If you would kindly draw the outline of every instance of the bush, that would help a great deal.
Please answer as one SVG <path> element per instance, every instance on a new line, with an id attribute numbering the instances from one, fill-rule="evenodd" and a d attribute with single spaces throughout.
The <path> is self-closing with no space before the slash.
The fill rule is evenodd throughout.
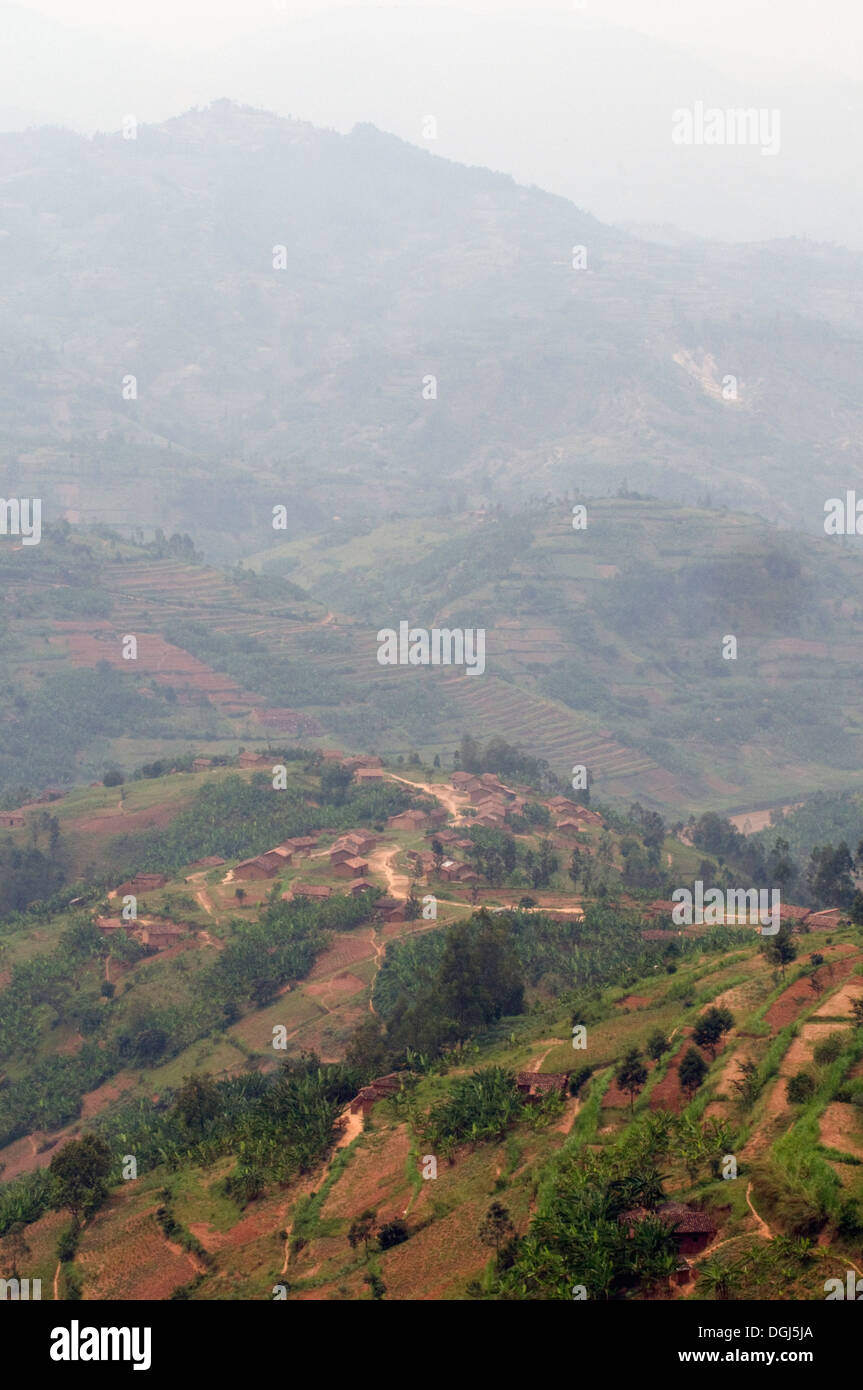
<path id="1" fill-rule="evenodd" d="M 77 1223 L 73 1223 L 60 1234 L 57 1243 L 56 1251 L 58 1260 L 64 1263 L 74 1259 L 80 1239 L 80 1228 Z"/>
<path id="2" fill-rule="evenodd" d="M 589 1079 L 592 1073 L 592 1066 L 583 1066 L 570 1076 L 569 1085 L 569 1092 L 572 1097 L 578 1096 L 579 1092 Z"/>
<path id="3" fill-rule="evenodd" d="M 118 786 L 124 784 L 124 774 L 120 771 L 116 769 L 107 772 L 103 779 L 103 786 L 108 788 Z"/>
<path id="4" fill-rule="evenodd" d="M 814 1049 L 814 1059 L 817 1065 L 829 1064 L 837 1060 L 843 1051 L 845 1044 L 842 1035 L 834 1032 L 817 1043 Z"/>
<path id="5" fill-rule="evenodd" d="M 814 1095 L 816 1087 L 814 1079 L 809 1073 L 802 1071 L 787 1079 L 786 1092 L 789 1103 L 794 1104 L 804 1104 Z"/>
<path id="6" fill-rule="evenodd" d="M 840 1207 L 837 1228 L 837 1235 L 843 1239 L 854 1239 L 863 1233 L 863 1221 L 861 1221 L 858 1205 L 853 1199 L 846 1199 Z"/>
<path id="7" fill-rule="evenodd" d="M 398 1218 L 381 1226 L 378 1232 L 378 1241 L 382 1250 L 386 1250 L 404 1242 L 409 1238 L 409 1232 L 405 1222 Z"/>

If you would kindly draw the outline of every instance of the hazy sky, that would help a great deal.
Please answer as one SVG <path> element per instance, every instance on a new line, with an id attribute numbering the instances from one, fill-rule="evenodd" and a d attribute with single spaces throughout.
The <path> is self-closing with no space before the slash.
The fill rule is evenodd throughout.
<path id="1" fill-rule="evenodd" d="M 573 0 L 549 0 L 532 8 L 562 11 L 579 10 L 602 21 L 622 24 L 692 49 L 701 58 L 738 76 L 773 70 L 779 74 L 817 69 L 863 80 L 863 7 L 860 0 Z M 214 45 L 297 16 L 357 7 L 369 0 L 343 0 L 339 5 L 326 0 L 147 0 L 127 5 L 114 0 L 17 0 L 22 8 L 49 16 L 69 26 L 98 27 L 105 31 L 146 38 L 159 43 Z M 457 8 L 494 15 L 509 7 L 500 0 L 470 0 Z M 400 0 L 398 8 L 456 8 L 422 0 Z"/>

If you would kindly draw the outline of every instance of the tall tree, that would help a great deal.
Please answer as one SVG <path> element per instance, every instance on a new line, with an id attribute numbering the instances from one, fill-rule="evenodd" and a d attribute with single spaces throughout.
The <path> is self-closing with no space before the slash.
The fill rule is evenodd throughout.
<path id="1" fill-rule="evenodd" d="M 702 1083 L 708 1071 L 708 1067 L 700 1053 L 694 1047 L 690 1047 L 680 1062 L 678 1069 L 678 1074 L 681 1086 L 690 1098 Z"/>
<path id="2" fill-rule="evenodd" d="M 110 1169 L 111 1152 L 107 1144 L 98 1136 L 91 1133 L 78 1140 L 68 1141 L 52 1159 L 49 1168 L 55 1183 L 55 1208 L 69 1210 L 76 1222 L 96 1209 L 107 1195 L 106 1179 Z"/>
<path id="3" fill-rule="evenodd" d="M 618 1068 L 615 1078 L 618 1087 L 630 1096 L 630 1108 L 633 1108 L 635 1095 L 639 1094 L 648 1078 L 648 1070 L 641 1057 L 640 1049 L 634 1047 L 629 1050 Z"/>

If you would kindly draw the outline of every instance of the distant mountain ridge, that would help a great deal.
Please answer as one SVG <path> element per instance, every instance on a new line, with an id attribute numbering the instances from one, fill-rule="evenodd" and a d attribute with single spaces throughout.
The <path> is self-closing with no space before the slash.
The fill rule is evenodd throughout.
<path id="1" fill-rule="evenodd" d="M 267 544 L 274 504 L 287 505 L 292 535 L 322 528 L 335 515 L 368 518 L 492 504 L 520 506 L 531 496 L 629 487 L 689 503 L 710 492 L 715 503 L 754 510 L 773 520 L 817 530 L 825 498 L 844 489 L 860 458 L 862 257 L 835 248 L 792 242 L 737 247 L 651 245 L 608 227 L 566 201 L 485 170 L 452 164 L 365 125 L 344 136 L 222 101 L 166 123 L 88 140 L 53 128 L 0 136 L 0 369 L 0 441 L 7 494 L 44 495 L 48 518 L 187 531 L 211 557 L 233 558 Z"/>

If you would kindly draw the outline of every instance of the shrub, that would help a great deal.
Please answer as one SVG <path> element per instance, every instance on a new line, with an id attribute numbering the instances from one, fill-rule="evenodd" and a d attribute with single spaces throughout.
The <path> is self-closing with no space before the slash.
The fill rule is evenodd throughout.
<path id="1" fill-rule="evenodd" d="M 861 1221 L 857 1202 L 852 1199 L 847 1199 L 841 1204 L 837 1223 L 837 1234 L 844 1239 L 854 1239 L 863 1233 L 863 1221 Z"/>
<path id="2" fill-rule="evenodd" d="M 592 1073 L 592 1066 L 583 1066 L 571 1075 L 569 1082 L 569 1092 L 571 1096 L 577 1096 L 582 1088 L 590 1077 Z"/>
<path id="3" fill-rule="evenodd" d="M 386 1250 L 406 1241 L 410 1235 L 406 1223 L 398 1218 L 383 1225 L 379 1229 L 377 1238 L 382 1250 Z"/>
<path id="4" fill-rule="evenodd" d="M 805 1104 L 814 1094 L 816 1088 L 814 1079 L 808 1072 L 800 1071 L 788 1079 L 786 1085 L 786 1092 L 789 1103 L 794 1104 Z"/>
<path id="5" fill-rule="evenodd" d="M 60 1233 L 57 1243 L 56 1251 L 58 1260 L 64 1263 L 72 1260 L 76 1254 L 80 1238 L 80 1228 L 76 1222 Z"/>
<path id="6" fill-rule="evenodd" d="M 819 1041 L 814 1048 L 814 1059 L 817 1065 L 828 1064 L 837 1060 L 844 1049 L 844 1040 L 841 1034 L 833 1033 Z"/>

